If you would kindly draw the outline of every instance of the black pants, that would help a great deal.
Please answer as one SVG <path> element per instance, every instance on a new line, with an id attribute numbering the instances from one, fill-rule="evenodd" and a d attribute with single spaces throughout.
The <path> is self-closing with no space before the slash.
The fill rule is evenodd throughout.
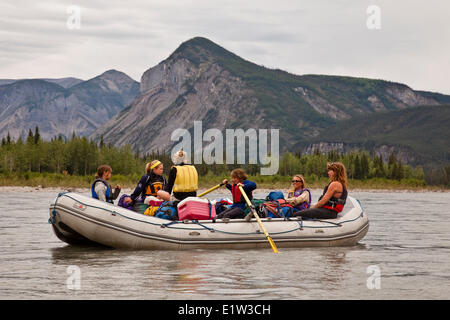
<path id="1" fill-rule="evenodd" d="M 243 210 L 237 207 L 233 208 L 229 208 L 223 211 L 215 217 L 218 219 L 226 218 L 233 219 L 243 219 L 245 216 L 245 214 Z"/>
<path id="2" fill-rule="evenodd" d="M 334 219 L 338 216 L 336 211 L 324 208 L 309 208 L 311 209 L 307 209 L 299 211 L 294 212 L 292 216 L 300 216 L 305 218 L 326 219 Z"/>

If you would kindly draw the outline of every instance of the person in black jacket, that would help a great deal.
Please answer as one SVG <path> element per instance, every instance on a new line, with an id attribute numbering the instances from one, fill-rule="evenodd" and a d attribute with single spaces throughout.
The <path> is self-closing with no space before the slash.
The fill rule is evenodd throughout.
<path id="1" fill-rule="evenodd" d="M 164 190 L 167 184 L 166 178 L 163 175 L 164 166 L 159 160 L 155 160 L 151 162 L 146 164 L 146 174 L 142 176 L 140 180 L 133 193 L 128 197 L 123 200 L 124 203 L 132 203 L 133 205 L 137 203 L 143 203 L 146 197 L 151 196 L 157 196 L 157 192 L 160 190 Z"/>

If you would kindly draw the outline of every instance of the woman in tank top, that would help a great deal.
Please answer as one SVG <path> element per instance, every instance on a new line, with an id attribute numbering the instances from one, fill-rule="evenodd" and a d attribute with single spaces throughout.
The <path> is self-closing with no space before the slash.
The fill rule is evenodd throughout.
<path id="1" fill-rule="evenodd" d="M 325 219 L 333 219 L 337 217 L 338 213 L 342 211 L 347 197 L 347 178 L 345 166 L 339 162 L 327 163 L 327 168 L 329 179 L 329 184 L 325 187 L 322 195 L 317 203 L 309 209 L 299 211 L 294 213 L 293 216 L 301 216 L 306 218 Z"/>

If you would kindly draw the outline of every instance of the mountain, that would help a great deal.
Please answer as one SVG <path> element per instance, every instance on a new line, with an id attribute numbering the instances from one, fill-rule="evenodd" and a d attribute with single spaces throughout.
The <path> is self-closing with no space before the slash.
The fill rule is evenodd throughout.
<path id="1" fill-rule="evenodd" d="M 0 79 L 0 86 L 3 85 L 10 84 L 17 81 L 19 80 L 9 79 Z"/>
<path id="2" fill-rule="evenodd" d="M 76 78 L 72 77 L 69 77 L 65 78 L 60 78 L 56 79 L 48 78 L 44 78 L 40 79 L 42 80 L 58 84 L 59 85 L 66 89 L 83 82 L 83 80 Z"/>
<path id="3" fill-rule="evenodd" d="M 93 133 L 90 137 L 98 141 L 102 135 L 105 142 L 110 142 L 117 145 L 128 144 L 141 151 L 168 150 L 176 143 L 169 140 L 172 133 L 176 128 L 184 128 L 192 132 L 194 121 L 202 119 L 203 131 L 209 128 L 217 128 L 224 133 L 227 128 L 258 129 L 280 128 L 280 145 L 283 150 L 295 151 L 300 148 L 304 148 L 316 141 L 320 135 L 339 123 L 365 115 L 370 117 L 379 113 L 394 111 L 401 112 L 410 108 L 423 105 L 435 106 L 448 103 L 450 96 L 427 92 L 413 90 L 406 85 L 382 80 L 337 76 L 315 75 L 296 75 L 277 69 L 269 69 L 255 64 L 240 57 L 205 38 L 196 37 L 181 44 L 168 58 L 143 73 L 140 84 L 140 95 L 130 105 Z M 339 132 L 333 131 L 339 141 Z"/>
<path id="4" fill-rule="evenodd" d="M 47 78 L 29 79 L 26 80 L 43 80 L 49 82 L 55 83 L 61 86 L 66 89 L 79 83 L 83 82 L 83 80 L 77 78 L 71 77 L 67 77 L 65 78 Z M 0 79 L 0 87 L 1 85 L 10 84 L 15 82 L 17 81 L 24 80 L 26 79 Z"/>
<path id="5" fill-rule="evenodd" d="M 130 103 L 139 94 L 139 83 L 135 81 L 123 73 L 115 70 L 110 70 L 98 76 L 86 81 L 79 81 L 75 78 L 53 79 L 31 79 L 19 80 L 0 86 L 0 136 L 6 136 L 8 132 L 13 137 L 25 136 L 29 130 L 39 126 L 41 136 L 45 139 L 50 139 L 60 134 L 69 138 L 74 131 L 77 135 L 89 135 Z"/>

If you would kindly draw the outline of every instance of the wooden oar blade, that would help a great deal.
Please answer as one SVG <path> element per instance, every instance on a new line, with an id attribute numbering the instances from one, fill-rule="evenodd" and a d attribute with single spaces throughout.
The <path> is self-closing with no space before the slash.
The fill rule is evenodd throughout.
<path id="1" fill-rule="evenodd" d="M 239 189 L 244 198 L 246 202 L 256 219 L 261 229 L 265 235 L 271 246 L 274 253 L 278 253 L 277 247 L 276 246 L 274 242 L 269 235 L 264 227 L 261 220 L 260 220 L 258 215 L 254 207 L 247 196 L 242 186 L 239 186 Z"/>
<path id="2" fill-rule="evenodd" d="M 268 237 L 267 238 L 271 246 L 274 253 L 278 253 L 278 250 L 274 242 L 270 236 Z"/>

